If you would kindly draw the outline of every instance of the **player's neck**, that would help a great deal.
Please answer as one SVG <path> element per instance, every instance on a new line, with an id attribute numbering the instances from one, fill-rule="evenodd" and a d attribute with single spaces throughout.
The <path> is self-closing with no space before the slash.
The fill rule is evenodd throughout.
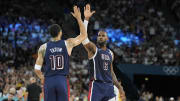
<path id="1" fill-rule="evenodd" d="M 100 47 L 102 50 L 106 50 L 107 48 L 105 44 L 104 46 L 100 46 Z"/>
<path id="2" fill-rule="evenodd" d="M 62 39 L 57 37 L 55 38 L 51 38 L 51 41 L 58 41 Z"/>

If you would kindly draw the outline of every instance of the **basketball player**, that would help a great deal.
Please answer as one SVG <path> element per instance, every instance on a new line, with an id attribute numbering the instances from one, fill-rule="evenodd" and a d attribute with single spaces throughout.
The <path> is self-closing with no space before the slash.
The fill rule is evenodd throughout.
<path id="1" fill-rule="evenodd" d="M 82 43 L 88 53 L 89 62 L 90 68 L 90 77 L 91 81 L 89 91 L 88 100 L 91 101 L 115 101 L 115 97 L 113 83 L 114 83 L 119 90 L 122 100 L 126 99 L 125 98 L 125 94 L 122 87 L 120 83 L 118 82 L 113 70 L 113 66 L 112 64 L 114 57 L 113 52 L 109 49 L 106 46 L 108 38 L 107 33 L 104 31 L 99 31 L 97 39 L 97 45 L 98 43 L 97 47 L 94 43 L 90 42 L 88 38 L 83 41 Z M 85 8 L 84 13 L 85 19 L 84 24 L 87 30 L 87 28 L 89 18 L 93 15 L 94 11 L 92 12 L 89 4 L 87 4 Z"/>
<path id="2" fill-rule="evenodd" d="M 40 78 L 42 83 L 44 82 L 44 91 L 45 101 L 69 101 L 69 89 L 68 85 L 69 83 L 66 76 L 69 74 L 69 57 L 71 54 L 73 47 L 74 47 L 80 44 L 83 40 L 87 38 L 87 34 L 84 26 L 81 17 L 80 9 L 76 6 L 74 6 L 74 13 L 71 14 L 76 18 L 76 19 L 79 25 L 81 34 L 75 38 L 70 38 L 66 40 L 61 40 L 62 32 L 62 30 L 59 25 L 55 24 L 51 25 L 49 29 L 49 31 L 52 37 L 52 40 L 40 46 L 39 50 L 38 51 L 38 57 L 36 61 L 35 68 L 35 72 L 39 78 Z M 41 68 L 43 64 L 43 59 L 45 64 L 44 69 L 44 75 L 42 74 L 41 69 Z M 45 77 L 45 81 L 44 79 Z"/>

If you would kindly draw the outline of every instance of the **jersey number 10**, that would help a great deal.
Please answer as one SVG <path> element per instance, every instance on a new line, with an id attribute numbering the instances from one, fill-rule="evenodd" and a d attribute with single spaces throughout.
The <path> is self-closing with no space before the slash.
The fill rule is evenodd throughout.
<path id="1" fill-rule="evenodd" d="M 62 55 L 57 55 L 53 56 L 55 55 L 50 55 L 49 60 L 50 58 L 51 64 L 51 69 L 54 70 L 59 70 L 65 68 L 63 67 L 64 65 L 64 59 Z"/>

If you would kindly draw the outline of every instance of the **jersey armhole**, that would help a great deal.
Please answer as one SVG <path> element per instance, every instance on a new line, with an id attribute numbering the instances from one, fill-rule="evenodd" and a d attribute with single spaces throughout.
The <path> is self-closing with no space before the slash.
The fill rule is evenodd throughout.
<path id="1" fill-rule="evenodd" d="M 94 55 L 90 58 L 89 59 L 89 60 L 94 59 L 97 54 L 98 48 L 96 46 L 96 51 Z"/>
<path id="2" fill-rule="evenodd" d="M 112 57 L 112 60 L 114 60 L 114 56 L 113 52 L 109 49 L 110 53 Z"/>
<path id="3" fill-rule="evenodd" d="M 65 39 L 64 41 L 65 45 L 67 53 L 68 53 L 68 56 L 70 56 L 68 52 L 67 43 Z"/>

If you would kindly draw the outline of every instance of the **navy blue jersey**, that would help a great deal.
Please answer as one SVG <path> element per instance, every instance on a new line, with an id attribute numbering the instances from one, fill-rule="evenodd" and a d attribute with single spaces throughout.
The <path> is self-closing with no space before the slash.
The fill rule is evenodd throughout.
<path id="1" fill-rule="evenodd" d="M 96 80 L 104 82 L 112 83 L 111 67 L 112 59 L 112 55 L 110 50 L 109 49 L 103 50 L 99 48 L 97 48 L 95 55 L 92 60 L 91 58 L 89 62 L 89 64 L 90 68 L 89 66 L 90 72 L 90 79 L 92 80 Z"/>
<path id="2" fill-rule="evenodd" d="M 49 76 L 60 75 L 65 75 L 65 76 L 69 74 L 69 57 L 65 43 L 65 41 L 63 40 L 58 40 L 60 41 L 53 42 L 51 41 L 47 43 L 47 45 L 45 55 L 45 68 L 44 66 L 45 77 Z"/>

